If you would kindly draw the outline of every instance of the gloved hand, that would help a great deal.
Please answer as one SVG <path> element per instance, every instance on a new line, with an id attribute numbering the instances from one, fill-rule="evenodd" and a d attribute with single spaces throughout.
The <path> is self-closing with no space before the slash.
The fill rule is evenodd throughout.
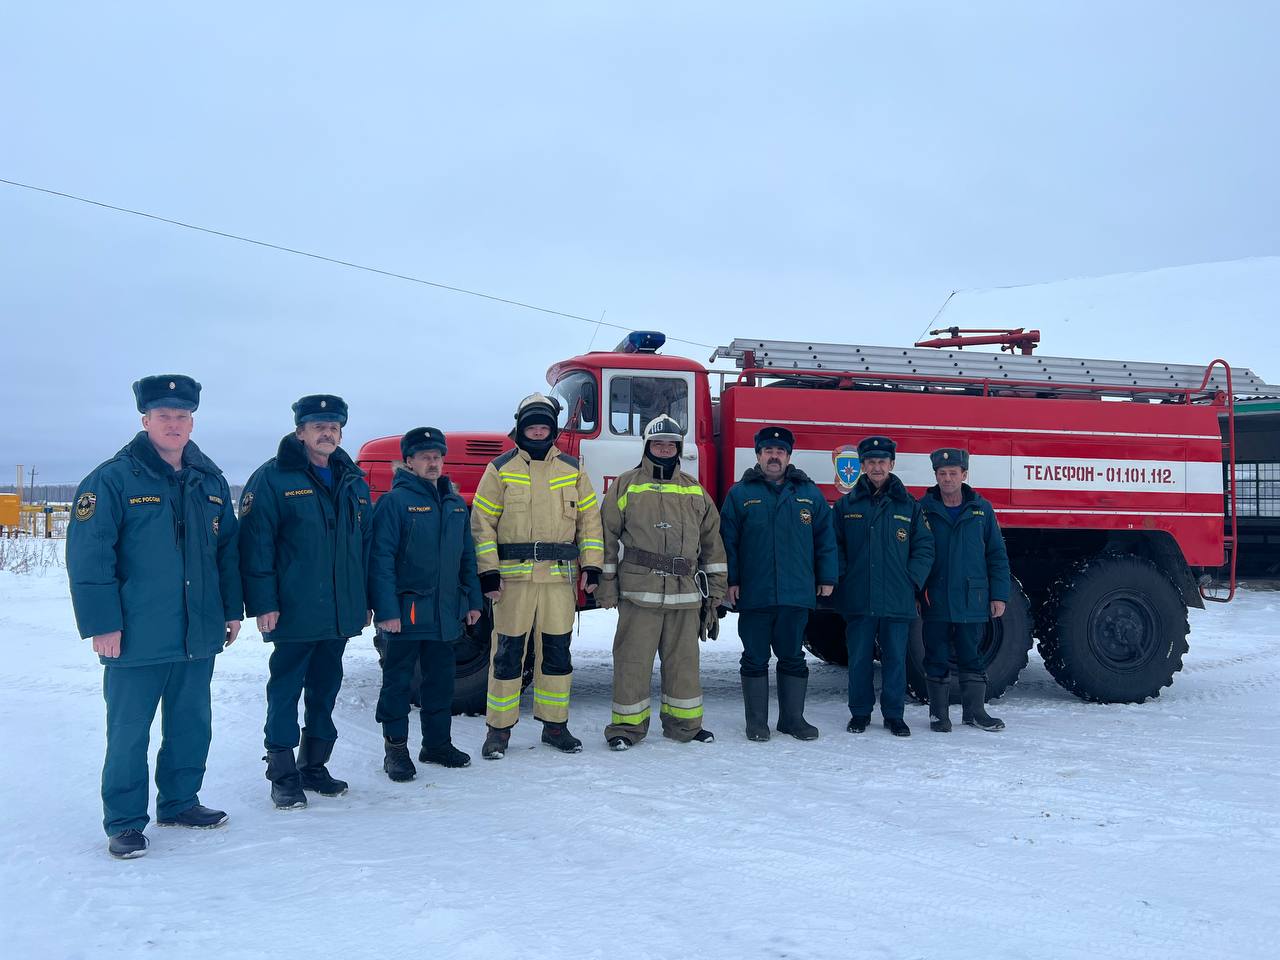
<path id="1" fill-rule="evenodd" d="M 703 640 L 718 640 L 720 627 L 717 609 L 721 603 L 723 598 L 717 597 L 711 597 L 704 600 L 701 612 L 701 620 L 700 635 Z"/>
<path id="2" fill-rule="evenodd" d="M 593 595 L 597 606 L 606 609 L 612 609 L 618 607 L 618 582 L 616 577 L 610 576 L 601 579 Z"/>
<path id="3" fill-rule="evenodd" d="M 496 570 L 490 570 L 480 574 L 479 577 L 481 588 L 481 593 L 487 596 L 496 592 L 500 592 L 502 588 L 502 584 L 500 572 Z"/>

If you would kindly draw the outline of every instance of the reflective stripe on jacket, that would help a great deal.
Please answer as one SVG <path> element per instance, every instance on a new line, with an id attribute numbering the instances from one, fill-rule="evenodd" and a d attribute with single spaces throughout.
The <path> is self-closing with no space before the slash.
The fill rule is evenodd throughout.
<path id="1" fill-rule="evenodd" d="M 693 477 L 677 470 L 668 480 L 661 477 L 661 468 L 646 460 L 642 465 L 619 476 L 610 487 L 601 511 L 604 528 L 605 556 L 601 588 L 610 597 L 615 590 L 618 598 L 643 606 L 673 609 L 701 606 L 704 586 L 709 598 L 723 598 L 726 589 L 728 567 L 719 531 L 719 516 L 713 501 Z M 658 573 L 647 567 L 626 561 L 627 552 L 631 547 L 668 557 L 684 557 L 692 562 L 697 573 L 686 576 Z"/>
<path id="2" fill-rule="evenodd" d="M 520 448 L 508 451 L 487 465 L 472 502 L 471 525 L 479 574 L 497 569 L 504 579 L 549 582 L 566 579 L 573 584 L 578 568 L 600 569 L 603 564 L 603 545 L 598 500 L 588 477 L 578 460 L 552 446 L 543 460 L 533 460 Z M 580 551 L 578 561 L 499 560 L 498 546 L 502 543 L 575 543 Z"/>

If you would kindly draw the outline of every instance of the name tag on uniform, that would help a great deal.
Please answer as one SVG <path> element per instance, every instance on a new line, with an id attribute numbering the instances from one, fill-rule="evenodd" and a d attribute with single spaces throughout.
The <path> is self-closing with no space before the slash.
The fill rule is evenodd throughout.
<path id="1" fill-rule="evenodd" d="M 224 502 L 222 498 L 214 495 L 208 495 L 208 501 L 215 504 L 219 506 L 223 506 Z"/>
<path id="2" fill-rule="evenodd" d="M 431 512 L 433 508 L 430 506 L 408 506 L 407 509 L 409 513 L 422 513 Z"/>
<path id="3" fill-rule="evenodd" d="M 862 519 L 864 515 L 861 513 L 845 513 L 844 516 L 845 519 Z"/>
<path id="4" fill-rule="evenodd" d="M 973 510 L 971 514 L 973 516 L 985 516 L 985 512 L 981 510 Z"/>
<path id="5" fill-rule="evenodd" d="M 798 503 L 812 504 L 813 503 L 812 499 L 808 498 L 795 498 Z"/>
<path id="6" fill-rule="evenodd" d="M 162 503 L 162 498 L 158 496 L 138 496 L 129 498 L 128 503 L 131 505 L 158 504 Z"/>
<path id="7" fill-rule="evenodd" d="M 911 517 L 894 514 L 893 519 L 909 523 L 911 522 Z"/>
<path id="8" fill-rule="evenodd" d="M 290 490 L 284 491 L 284 497 L 289 498 L 293 497 L 313 495 L 315 491 L 311 488 L 301 488 L 303 489 Z"/>
<path id="9" fill-rule="evenodd" d="M 746 507 L 753 505 L 758 504 L 762 502 L 759 498 L 752 498 L 744 501 L 743 506 Z"/>

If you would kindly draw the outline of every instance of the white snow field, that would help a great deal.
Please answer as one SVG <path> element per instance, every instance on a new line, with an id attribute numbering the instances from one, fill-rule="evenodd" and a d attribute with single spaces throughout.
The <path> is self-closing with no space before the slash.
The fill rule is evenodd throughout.
<path id="1" fill-rule="evenodd" d="M 0 574 L 0 723 L 0 950 L 7 958 L 194 957 L 627 958 L 1199 958 L 1276 956 L 1280 933 L 1280 817 L 1276 773 L 1280 750 L 1280 593 L 1245 591 L 1232 605 L 1192 612 L 1191 652 L 1184 671 L 1158 701 L 1136 706 L 1085 705 L 1055 685 L 1035 655 L 1020 684 L 991 709 L 1009 728 L 994 735 L 961 726 L 948 736 L 929 733 L 924 706 L 908 706 L 912 738 L 895 740 L 877 725 L 860 738 L 846 734 L 843 670 L 814 662 L 808 715 L 824 732 L 817 742 L 748 743 L 743 734 L 732 617 L 721 641 L 703 648 L 708 727 L 718 734 L 714 745 L 676 745 L 657 736 L 628 753 L 610 753 L 601 736 L 610 705 L 610 614 L 586 614 L 576 640 L 572 728 L 586 743 L 583 754 L 564 757 L 537 743 L 537 724 L 525 716 L 503 761 L 479 760 L 482 718 L 456 718 L 454 740 L 477 757 L 471 769 L 451 771 L 420 765 L 416 782 L 392 785 L 381 772 L 381 736 L 373 717 L 380 676 L 368 636 L 352 641 L 336 719 L 341 735 L 330 769 L 351 782 L 350 794 L 293 813 L 272 810 L 260 760 L 267 650 L 252 627 L 220 658 L 214 684 L 215 735 L 202 801 L 229 810 L 229 826 L 209 833 L 150 827 L 151 854 L 137 861 L 115 862 L 106 853 L 97 791 L 104 737 L 99 665 L 75 632 L 64 575 L 56 567 L 41 575 Z"/>

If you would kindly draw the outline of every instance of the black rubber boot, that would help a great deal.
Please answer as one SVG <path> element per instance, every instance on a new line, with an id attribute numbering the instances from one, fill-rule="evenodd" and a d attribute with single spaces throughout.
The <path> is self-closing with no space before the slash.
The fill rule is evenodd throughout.
<path id="1" fill-rule="evenodd" d="M 395 740 L 388 738 L 384 738 L 384 771 L 393 782 L 407 782 L 413 780 L 416 775 L 416 769 L 411 760 L 405 739 Z"/>
<path id="2" fill-rule="evenodd" d="M 347 782 L 333 778 L 325 766 L 331 755 L 335 741 L 315 740 L 309 739 L 304 729 L 302 733 L 297 759 L 297 764 L 304 790 L 310 790 L 327 797 L 341 796 L 347 792 L 348 788 Z"/>
<path id="3" fill-rule="evenodd" d="M 487 759 L 503 759 L 508 746 L 512 728 L 498 729 L 488 725 L 486 738 L 482 747 L 482 758 Z"/>
<path id="4" fill-rule="evenodd" d="M 741 679 L 746 721 L 746 736 L 750 741 L 763 742 L 770 740 L 770 733 L 768 717 L 769 689 L 767 676 L 750 676 L 742 675 Z"/>
<path id="5" fill-rule="evenodd" d="M 169 818 L 157 818 L 157 824 L 161 826 L 178 826 L 193 829 L 214 829 L 225 825 L 228 821 L 228 816 L 224 811 L 212 809 L 197 803 L 191 807 Z"/>
<path id="6" fill-rule="evenodd" d="M 296 766 L 294 754 L 291 748 L 269 750 L 264 758 L 267 762 L 266 778 L 271 782 L 271 799 L 276 808 L 283 810 L 306 808 L 307 802 L 303 789 L 300 774 Z"/>
<path id="7" fill-rule="evenodd" d="M 776 676 L 779 706 L 779 714 L 777 729 L 779 733 L 788 734 L 802 741 L 816 740 L 819 736 L 819 729 L 806 721 L 803 715 L 807 689 L 807 676 L 796 676 L 783 673 L 779 671 Z"/>
<path id="8" fill-rule="evenodd" d="M 707 744 L 713 743 L 715 739 L 712 732 L 704 728 L 698 731 L 689 742 L 693 742 Z"/>
<path id="9" fill-rule="evenodd" d="M 582 751 L 582 744 L 580 740 L 572 735 L 565 724 L 548 722 L 544 721 L 541 738 L 542 742 L 548 744 L 565 753 L 577 753 Z"/>
<path id="10" fill-rule="evenodd" d="M 952 726 L 949 716 L 950 686 L 949 679 L 938 680 L 930 678 L 927 682 L 930 722 L 930 728 L 933 732 L 948 733 L 952 731 Z"/>
<path id="11" fill-rule="evenodd" d="M 422 746 L 419 755 L 419 761 L 425 763 L 431 763 L 450 768 L 464 768 L 471 765 L 471 756 L 457 748 L 450 741 L 440 746 L 432 747 Z"/>
<path id="12" fill-rule="evenodd" d="M 109 838 L 108 849 L 111 856 L 118 859 L 130 859 L 139 858 L 146 855 L 148 847 L 148 841 L 143 832 L 135 829 L 128 829 Z"/>
<path id="13" fill-rule="evenodd" d="M 990 732 L 1004 730 L 1005 724 L 999 719 L 988 715 L 985 709 L 986 679 L 982 674 L 967 674 L 960 677 L 963 723 Z"/>

